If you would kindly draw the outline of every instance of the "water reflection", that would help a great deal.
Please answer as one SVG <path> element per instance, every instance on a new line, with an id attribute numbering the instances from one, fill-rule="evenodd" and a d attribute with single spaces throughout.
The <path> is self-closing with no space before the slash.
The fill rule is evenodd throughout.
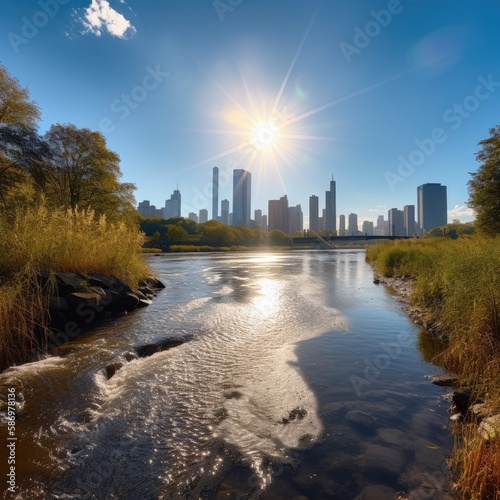
<path id="1" fill-rule="evenodd" d="M 149 308 L 97 330 L 65 349 L 63 357 L 10 371 L 0 379 L 26 393 L 25 413 L 19 424 L 23 447 L 34 434 L 45 451 L 43 466 L 38 458 L 19 465 L 19 479 L 25 498 L 83 498 L 215 498 L 217 494 L 243 498 L 354 498 L 368 488 L 380 495 L 400 490 L 415 491 L 425 486 L 429 473 L 442 470 L 447 442 L 446 410 L 438 404 L 440 389 L 430 385 L 423 376 L 434 368 L 424 365 L 413 341 L 406 344 L 358 395 L 350 380 L 353 375 L 364 376 L 365 360 L 376 360 L 383 343 L 388 344 L 403 333 L 416 340 L 416 332 L 392 298 L 380 287 L 374 286 L 363 252 L 342 251 L 230 256 L 154 257 L 150 259 L 168 286 Z M 135 346 L 170 337 L 186 339 L 184 345 L 139 360 L 125 357 Z M 106 366 L 115 361 L 123 365 L 110 380 L 106 376 Z M 445 498 L 445 480 L 432 490 L 433 498 Z M 19 449 L 19 454 L 29 458 L 28 448 Z"/>

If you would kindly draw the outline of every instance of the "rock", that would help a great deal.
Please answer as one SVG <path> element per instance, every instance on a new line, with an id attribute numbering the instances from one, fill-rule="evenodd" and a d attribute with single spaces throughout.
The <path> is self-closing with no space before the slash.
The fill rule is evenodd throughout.
<path id="1" fill-rule="evenodd" d="M 488 408 L 484 403 L 477 403 L 469 407 L 469 409 L 470 413 L 478 418 L 484 418 L 490 416 L 491 412 Z"/>
<path id="2" fill-rule="evenodd" d="M 135 353 L 128 352 L 124 354 L 124 358 L 129 362 L 133 360 L 138 358 L 137 354 Z"/>
<path id="3" fill-rule="evenodd" d="M 483 439 L 488 440 L 499 437 L 500 435 L 500 414 L 498 414 L 493 416 L 485 418 L 481 423 L 478 428 L 478 432 Z"/>
<path id="4" fill-rule="evenodd" d="M 448 374 L 438 374 L 434 375 L 428 376 L 433 384 L 440 386 L 450 387 L 454 387 L 457 386 L 458 382 L 458 377 L 454 375 Z"/>
<path id="5" fill-rule="evenodd" d="M 366 477 L 372 478 L 383 483 L 386 480 L 393 479 L 399 476 L 405 464 L 405 459 L 402 453 L 399 449 L 375 444 L 369 444 L 364 454 L 360 455 L 360 464 L 364 471 Z"/>
<path id="6" fill-rule="evenodd" d="M 116 362 L 111 364 L 106 367 L 106 372 L 107 378 L 108 380 L 112 378 L 118 370 L 119 370 L 123 367 L 123 363 L 119 362 Z"/>
<path id="7" fill-rule="evenodd" d="M 136 352 L 139 357 L 148 357 L 154 354 L 182 345 L 184 342 L 184 340 L 178 339 L 165 339 L 158 342 L 158 343 L 139 346 L 136 348 Z"/>
<path id="8" fill-rule="evenodd" d="M 102 298 L 102 296 L 94 292 L 74 292 L 67 295 L 66 297 L 70 308 L 73 313 L 78 315 L 82 315 L 83 309 L 93 308 L 95 310 L 99 304 L 99 303 Z"/>
<path id="9" fill-rule="evenodd" d="M 380 284 L 380 280 L 378 279 L 374 279 L 373 282 L 375 284 Z"/>
<path id="10" fill-rule="evenodd" d="M 382 485 L 371 485 L 364 488 L 360 494 L 353 499 L 356 500 L 388 500 L 396 498 L 396 491 L 386 486 Z"/>
<path id="11" fill-rule="evenodd" d="M 461 413 L 465 415 L 467 412 L 470 404 L 471 396 L 471 390 L 468 388 L 462 388 L 454 390 L 452 398 L 453 404 L 456 410 L 456 412 Z"/>
<path id="12" fill-rule="evenodd" d="M 375 417 L 370 414 L 363 411 L 357 410 L 352 410 L 347 413 L 347 420 L 355 427 L 365 432 L 368 431 L 372 431 L 377 421 L 376 417 Z"/>
<path id="13" fill-rule="evenodd" d="M 154 289 L 163 289 L 166 287 L 160 280 L 156 278 L 151 276 L 144 279 L 139 282 L 139 287 L 146 287 Z"/>
<path id="14" fill-rule="evenodd" d="M 120 294 L 124 301 L 124 304 L 127 311 L 131 311 L 138 307 L 140 300 L 140 299 L 135 293 L 131 292 L 126 292 L 122 294 Z"/>

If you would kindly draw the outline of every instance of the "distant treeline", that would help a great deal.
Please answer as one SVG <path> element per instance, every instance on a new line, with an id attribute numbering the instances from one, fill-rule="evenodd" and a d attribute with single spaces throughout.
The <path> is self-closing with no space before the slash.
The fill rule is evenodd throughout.
<path id="1" fill-rule="evenodd" d="M 198 223 L 192 220 L 181 217 L 175 217 L 167 219 L 157 218 L 141 220 L 140 227 L 148 238 L 147 246 L 151 247 L 177 245 L 177 244 L 216 247 L 227 247 L 244 246 L 248 247 L 267 246 L 291 246 L 292 238 L 280 230 L 275 230 L 268 233 L 258 229 L 252 229 L 244 225 L 235 227 L 226 225 L 218 221 L 213 220 L 203 223 Z"/>

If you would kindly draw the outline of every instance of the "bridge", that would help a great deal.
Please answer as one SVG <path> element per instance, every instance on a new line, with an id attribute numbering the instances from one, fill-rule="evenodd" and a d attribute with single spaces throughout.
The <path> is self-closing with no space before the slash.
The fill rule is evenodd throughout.
<path id="1" fill-rule="evenodd" d="M 300 237 L 296 237 L 292 238 L 294 245 L 305 245 L 327 243 L 335 244 L 335 242 L 361 241 L 380 240 L 386 240 L 409 239 L 413 238 L 413 236 L 379 236 L 359 235 L 357 236 L 318 236 Z"/>

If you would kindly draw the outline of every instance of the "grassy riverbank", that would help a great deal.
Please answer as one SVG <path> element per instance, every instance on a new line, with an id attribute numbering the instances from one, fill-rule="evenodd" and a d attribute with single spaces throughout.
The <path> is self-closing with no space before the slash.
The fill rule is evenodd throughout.
<path id="1" fill-rule="evenodd" d="M 76 272 L 83 273 L 98 272 L 117 277 L 133 287 L 144 277 L 149 274 L 149 269 L 139 252 L 144 238 L 136 229 L 122 222 L 110 223 L 103 217 L 97 219 L 92 211 L 81 211 L 49 210 L 43 206 L 22 209 L 0 219 L 0 367 L 30 359 L 32 352 L 42 348 L 47 321 L 46 313 L 52 285 L 50 281 L 44 290 L 40 287 L 38 276 L 40 272 Z"/>
<path id="2" fill-rule="evenodd" d="M 439 355 L 439 363 L 449 371 L 457 374 L 461 385 L 471 387 L 476 398 L 485 402 L 492 415 L 500 414 L 500 238 L 488 238 L 477 236 L 471 236 L 452 240 L 445 238 L 420 239 L 381 243 L 367 250 L 367 260 L 373 263 L 382 275 L 409 275 L 416 278 L 412 299 L 414 305 L 420 307 L 448 338 L 446 347 Z M 457 445 L 450 461 L 456 475 L 457 485 L 462 495 L 467 498 L 500 498 L 500 437 L 484 441 L 477 432 L 477 422 L 468 422 L 456 428 Z"/>

